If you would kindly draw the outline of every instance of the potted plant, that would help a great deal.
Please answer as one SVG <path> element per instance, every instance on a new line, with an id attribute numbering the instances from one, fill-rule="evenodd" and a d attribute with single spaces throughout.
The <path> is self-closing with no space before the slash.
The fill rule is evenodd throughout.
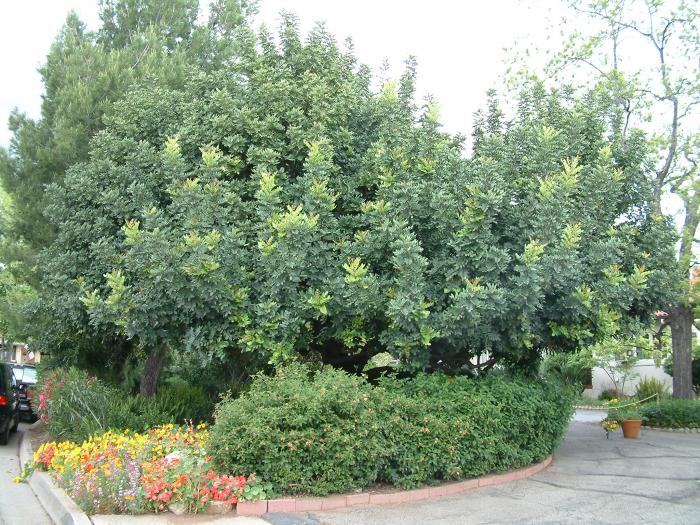
<path id="1" fill-rule="evenodd" d="M 642 418 L 641 412 L 635 408 L 631 408 L 620 411 L 617 415 L 617 419 L 621 421 L 624 438 L 636 439 L 639 437 L 641 428 Z"/>
<path id="2" fill-rule="evenodd" d="M 608 416 L 601 421 L 601 425 L 606 433 L 606 439 L 609 439 L 611 433 L 615 432 L 619 426 L 619 422 L 614 414 Z"/>

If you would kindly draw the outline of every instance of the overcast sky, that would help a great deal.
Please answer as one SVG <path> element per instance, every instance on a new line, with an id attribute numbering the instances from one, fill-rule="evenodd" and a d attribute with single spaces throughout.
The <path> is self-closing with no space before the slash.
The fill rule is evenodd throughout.
<path id="1" fill-rule="evenodd" d="M 419 67 L 418 89 L 421 96 L 430 93 L 440 102 L 442 121 L 448 131 L 469 134 L 473 112 L 484 103 L 486 89 L 497 86 L 505 69 L 503 49 L 518 43 L 546 42 L 545 15 L 561 4 L 556 0 L 525 2 L 517 0 L 466 1 L 444 0 L 423 1 L 411 0 L 363 0 L 341 1 L 317 0 L 261 0 L 261 12 L 256 21 L 276 29 L 282 9 L 298 14 L 305 33 L 316 21 L 325 21 L 329 30 L 341 41 L 348 37 L 353 39 L 359 60 L 367 64 L 377 73 L 383 61 L 388 60 L 392 67 L 391 76 L 400 76 L 404 59 L 411 55 L 417 56 Z M 97 0 L 1 0 L 0 5 L 0 70 L 4 73 L 0 86 L 0 145 L 7 146 L 10 136 L 6 121 L 14 106 L 34 118 L 39 116 L 42 86 L 37 69 L 42 63 L 69 10 L 74 9 L 91 30 L 98 28 Z"/>
<path id="2" fill-rule="evenodd" d="M 339 42 L 352 37 L 358 59 L 371 67 L 376 76 L 384 60 L 389 62 L 391 77 L 400 77 L 404 60 L 412 54 L 418 61 L 418 96 L 433 95 L 440 104 L 442 124 L 447 131 L 471 134 L 472 113 L 484 105 L 486 92 L 490 87 L 501 88 L 508 58 L 505 48 L 516 49 L 520 55 L 527 48 L 559 48 L 558 31 L 554 35 L 548 28 L 564 14 L 560 0 L 344 0 L 260 0 L 261 9 L 255 24 L 277 29 L 281 10 L 292 11 L 299 16 L 303 33 L 317 21 L 324 21 Z M 97 0 L 0 0 L 0 70 L 4 73 L 0 86 L 0 145 L 7 147 L 11 139 L 6 120 L 15 106 L 35 119 L 39 116 L 43 88 L 37 69 L 44 61 L 50 46 L 70 10 L 74 10 L 91 30 L 99 27 Z M 662 204 L 666 213 L 673 213 L 680 222 L 682 207 L 678 198 L 666 198 Z M 529 59 L 531 64 L 541 64 L 544 60 L 535 51 Z M 200 5 L 207 5 L 210 0 L 200 0 Z"/>

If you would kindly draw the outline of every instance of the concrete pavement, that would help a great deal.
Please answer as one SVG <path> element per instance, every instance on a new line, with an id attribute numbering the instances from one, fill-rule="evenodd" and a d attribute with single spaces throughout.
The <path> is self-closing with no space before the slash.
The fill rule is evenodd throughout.
<path id="1" fill-rule="evenodd" d="M 14 483 L 13 479 L 20 474 L 21 468 L 18 457 L 19 436 L 29 425 L 20 422 L 19 432 L 11 435 L 10 442 L 5 446 L 0 446 L 0 525 L 48 525 L 52 523 L 44 511 L 28 484 L 24 483 L 18 484 Z"/>
<path id="2" fill-rule="evenodd" d="M 451 525 L 488 524 L 640 524 L 689 525 L 700 524 L 700 435 L 643 431 L 640 440 L 623 439 L 619 429 L 609 441 L 598 424 L 574 421 L 550 468 L 529 478 L 501 486 L 480 488 L 461 495 L 408 504 L 356 507 L 327 512 L 287 514 L 268 514 L 263 517 L 276 525 L 417 525 L 428 524 Z"/>

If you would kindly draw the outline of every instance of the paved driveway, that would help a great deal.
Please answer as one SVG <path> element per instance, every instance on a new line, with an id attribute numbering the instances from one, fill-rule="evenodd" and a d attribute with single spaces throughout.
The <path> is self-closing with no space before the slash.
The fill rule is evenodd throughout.
<path id="1" fill-rule="evenodd" d="M 600 426 L 590 422 L 574 421 L 550 468 L 530 478 L 502 486 L 481 488 L 455 496 L 428 501 L 386 506 L 369 506 L 303 514 L 267 514 L 264 518 L 277 525 L 348 525 L 352 524 L 381 525 L 439 524 L 444 525 L 485 524 L 666 524 L 690 525 L 700 524 L 700 434 L 682 434 L 643 430 L 640 440 L 623 439 L 620 430 L 608 441 Z"/>

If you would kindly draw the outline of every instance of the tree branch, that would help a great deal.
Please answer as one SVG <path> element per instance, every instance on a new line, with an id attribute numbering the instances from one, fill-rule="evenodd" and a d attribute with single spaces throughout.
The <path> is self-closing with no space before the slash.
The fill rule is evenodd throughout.
<path id="1" fill-rule="evenodd" d="M 669 147 L 663 167 L 657 173 L 657 178 L 660 187 L 663 185 L 670 171 L 671 166 L 676 154 L 678 138 L 678 101 L 675 96 L 673 99 L 673 114 L 671 122 L 671 143 Z"/>

